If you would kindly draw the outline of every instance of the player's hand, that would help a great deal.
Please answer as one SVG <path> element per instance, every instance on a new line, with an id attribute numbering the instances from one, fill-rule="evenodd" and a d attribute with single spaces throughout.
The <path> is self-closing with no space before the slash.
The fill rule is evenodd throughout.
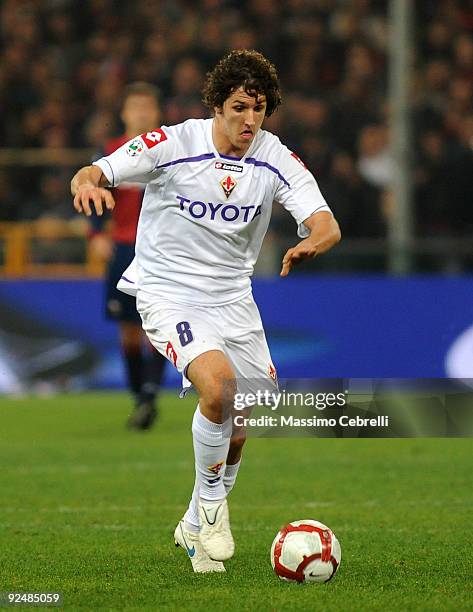
<path id="1" fill-rule="evenodd" d="M 315 257 L 317 253 L 317 248 L 310 239 L 304 239 L 297 245 L 286 252 L 282 262 L 282 268 L 280 274 L 283 277 L 287 276 L 294 265 L 296 265 L 302 261 L 309 258 Z"/>
<path id="2" fill-rule="evenodd" d="M 104 234 L 96 234 L 90 238 L 89 242 L 91 253 L 94 258 L 99 260 L 103 262 L 108 262 L 111 258 L 113 254 L 113 242 L 109 236 Z"/>
<path id="3" fill-rule="evenodd" d="M 74 198 L 74 207 L 77 212 L 83 213 L 87 216 L 91 216 L 92 212 L 91 204 L 93 205 L 98 216 L 102 216 L 104 209 L 104 204 L 106 209 L 113 210 L 115 202 L 111 193 L 109 190 L 101 187 L 95 187 L 92 185 L 83 184 L 77 188 L 76 194 Z"/>

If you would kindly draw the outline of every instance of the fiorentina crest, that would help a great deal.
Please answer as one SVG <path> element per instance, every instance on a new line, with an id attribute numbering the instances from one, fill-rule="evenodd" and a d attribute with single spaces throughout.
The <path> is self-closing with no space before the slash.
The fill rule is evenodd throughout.
<path id="1" fill-rule="evenodd" d="M 230 176 L 226 177 L 220 181 L 220 185 L 221 185 L 226 196 L 228 198 L 237 184 L 235 180 Z"/>
<path id="2" fill-rule="evenodd" d="M 207 469 L 214 474 L 218 476 L 219 472 L 224 464 L 224 460 L 213 465 L 208 467 Z"/>

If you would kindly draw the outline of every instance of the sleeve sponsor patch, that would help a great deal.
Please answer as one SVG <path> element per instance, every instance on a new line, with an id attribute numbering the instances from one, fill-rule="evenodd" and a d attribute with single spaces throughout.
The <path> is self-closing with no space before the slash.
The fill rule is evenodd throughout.
<path id="1" fill-rule="evenodd" d="M 148 132 L 140 136 L 148 149 L 151 148 L 164 141 L 167 140 L 167 136 L 162 129 L 156 129 L 158 130 Z"/>
<path id="2" fill-rule="evenodd" d="M 302 165 L 304 169 L 307 169 L 307 167 L 301 159 L 296 153 L 292 152 L 291 151 L 291 156 Z"/>

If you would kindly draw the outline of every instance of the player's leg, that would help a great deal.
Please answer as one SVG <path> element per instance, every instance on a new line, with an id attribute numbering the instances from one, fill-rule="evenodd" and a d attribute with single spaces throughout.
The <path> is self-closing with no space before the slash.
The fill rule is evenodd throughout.
<path id="1" fill-rule="evenodd" d="M 126 260 L 123 256 L 122 249 L 116 247 L 114 255 L 108 266 L 106 282 L 106 318 L 114 321 L 118 324 L 119 330 L 120 347 L 126 371 L 128 387 L 134 398 L 138 398 L 141 386 L 143 363 L 141 347 L 141 331 L 139 318 L 136 312 L 135 320 L 131 314 L 135 309 L 134 300 L 131 296 L 127 295 L 116 289 L 116 283 L 123 266 Z"/>
<path id="2" fill-rule="evenodd" d="M 143 344 L 144 339 L 141 323 L 133 321 L 133 313 L 125 312 L 119 324 L 120 340 L 128 377 L 128 386 L 135 400 L 134 412 L 130 415 L 127 424 L 131 429 L 141 430 L 150 429 L 157 415 L 155 403 L 155 397 L 161 381 L 165 358 L 153 347 L 148 350 Z"/>
<path id="3" fill-rule="evenodd" d="M 227 456 L 226 464 L 223 479 L 226 495 L 228 496 L 235 484 L 240 467 L 243 448 L 246 441 L 246 428 L 242 427 L 239 431 L 234 431 L 230 440 L 229 450 Z"/>
<path id="4" fill-rule="evenodd" d="M 223 478 L 229 448 L 232 425 L 231 415 L 236 387 L 233 369 L 226 355 L 222 351 L 213 350 L 204 353 L 195 358 L 187 368 L 187 375 L 199 394 L 199 404 L 194 415 L 192 427 L 195 460 L 196 482 L 190 506 L 185 516 L 185 521 L 195 525 L 196 513 L 195 503 L 198 496 L 198 508 L 200 528 L 200 540 L 205 550 L 211 558 L 222 561 L 231 557 L 234 551 L 234 544 L 230 528 L 227 502 Z"/>
<path id="5" fill-rule="evenodd" d="M 150 401 L 154 402 L 161 386 L 167 360 L 149 341 L 142 329 L 140 320 L 140 331 L 142 335 L 142 343 L 144 359 L 144 373 L 140 394 L 142 401 Z"/>
<path id="6" fill-rule="evenodd" d="M 219 466 L 220 458 L 224 460 L 228 451 L 229 435 L 223 436 L 221 419 L 222 412 L 218 405 L 216 392 L 212 387 L 215 381 L 205 372 L 209 367 L 216 374 L 223 371 L 227 372 L 227 363 L 222 368 L 211 358 L 212 364 L 208 359 L 201 356 L 215 352 L 223 356 L 223 341 L 216 332 L 214 322 L 196 308 L 191 309 L 164 301 L 158 302 L 139 292 L 137 302 L 143 323 L 143 328 L 153 345 L 170 360 L 179 372 L 190 369 L 193 382 L 201 388 L 205 416 L 197 409 L 193 425 L 193 437 L 195 432 L 197 455 L 200 447 L 205 457 L 199 457 L 197 473 L 209 468 L 215 482 L 206 484 L 211 491 L 210 497 L 224 498 L 224 491 L 216 490 L 224 466 Z M 181 520 L 175 531 L 175 542 L 186 550 L 195 572 L 216 571 L 224 571 L 223 564 L 210 558 L 200 540 L 199 497 L 200 485 L 197 477 L 193 498 L 186 516 L 187 521 Z M 218 513 L 217 526 L 222 524 L 223 504 Z M 203 448 L 202 440 L 210 438 L 209 449 Z M 194 366 L 186 368 L 194 362 Z"/>
<path id="7" fill-rule="evenodd" d="M 255 394 L 259 391 L 272 393 L 278 391 L 276 376 L 260 315 L 252 296 L 248 296 L 241 301 L 224 308 L 222 316 L 230 323 L 225 327 L 229 331 L 225 338 L 225 350 L 231 361 L 235 372 L 237 384 L 237 390 L 239 394 Z M 224 477 L 224 484 L 227 496 L 230 492 L 236 481 L 241 464 L 243 447 L 246 441 L 246 427 L 234 425 L 226 465 Z M 251 413 L 251 406 L 247 406 L 244 410 L 235 412 L 247 418 Z"/>
<path id="8" fill-rule="evenodd" d="M 199 497 L 208 501 L 221 500 L 226 496 L 222 478 L 225 470 L 225 458 L 228 453 L 230 424 L 226 424 L 227 428 L 223 436 L 222 397 L 224 393 L 222 381 L 224 378 L 233 381 L 234 377 L 229 362 L 221 351 L 210 351 L 199 356 L 188 367 L 187 375 L 193 383 L 199 394 L 199 403 L 194 415 L 192 428 L 194 437 L 194 446 L 199 446 L 199 440 L 208 451 L 212 452 L 216 456 L 204 456 L 204 460 L 198 460 L 201 454 L 198 447 L 195 451 L 196 455 L 196 480 L 191 500 L 185 516 L 186 525 L 190 530 L 198 532 L 200 528 L 199 509 Z M 213 439 L 206 440 L 221 429 L 220 439 L 225 443 L 219 448 L 215 449 Z M 207 428 L 211 433 L 207 434 Z M 200 493 L 200 482 L 202 484 Z"/>
<path id="9" fill-rule="evenodd" d="M 223 479 L 226 495 L 230 493 L 234 486 L 240 468 L 243 449 L 247 436 L 246 425 L 236 425 L 234 418 L 237 414 L 245 418 L 250 417 L 252 408 L 248 407 L 243 410 L 233 411 L 232 435 L 230 441 L 229 450 L 227 456 L 225 471 Z"/>
<path id="10" fill-rule="evenodd" d="M 132 260 L 134 256 L 134 244 L 115 243 L 113 255 L 108 264 L 106 278 L 106 317 L 117 322 L 119 327 L 120 345 L 127 376 L 128 387 L 134 399 L 134 410 L 126 424 L 130 427 L 136 429 L 147 429 L 151 426 L 156 416 L 154 401 L 142 397 L 143 387 L 145 381 L 146 361 L 143 351 L 143 335 L 140 316 L 137 311 L 135 298 L 118 290 L 116 286 L 123 272 Z"/>
<path id="11" fill-rule="evenodd" d="M 143 430 L 151 428 L 158 414 L 158 408 L 156 400 L 158 392 L 160 388 L 166 362 L 166 358 L 153 347 L 143 332 L 140 321 L 139 325 L 137 326 L 141 341 L 140 352 L 142 365 L 139 376 L 138 384 L 139 390 L 135 403 L 135 409 L 128 421 L 128 427 L 138 430 Z"/>
<path id="12" fill-rule="evenodd" d="M 141 388 L 142 382 L 143 358 L 141 346 L 142 336 L 140 327 L 134 323 L 126 321 L 120 321 L 118 323 L 121 348 L 127 372 L 128 386 L 133 396 L 138 400 Z"/>

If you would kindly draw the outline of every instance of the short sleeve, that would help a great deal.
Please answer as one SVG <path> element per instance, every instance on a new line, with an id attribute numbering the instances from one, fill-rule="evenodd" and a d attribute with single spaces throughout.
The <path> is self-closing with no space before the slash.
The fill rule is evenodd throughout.
<path id="1" fill-rule="evenodd" d="M 303 224 L 306 219 L 316 212 L 326 211 L 331 213 L 331 210 L 324 198 L 313 175 L 307 168 L 299 157 L 282 144 L 281 147 L 282 150 L 279 162 L 280 173 L 284 180 L 281 180 L 275 195 L 275 201 L 281 204 L 294 218 L 298 226 L 298 235 L 302 238 L 307 237 L 310 232 Z"/>
<path id="2" fill-rule="evenodd" d="M 121 183 L 126 182 L 148 183 L 159 175 L 160 167 L 173 158 L 175 152 L 176 142 L 172 135 L 170 128 L 163 127 L 133 138 L 110 154 L 92 163 L 101 168 L 111 187 L 115 187 Z"/>

